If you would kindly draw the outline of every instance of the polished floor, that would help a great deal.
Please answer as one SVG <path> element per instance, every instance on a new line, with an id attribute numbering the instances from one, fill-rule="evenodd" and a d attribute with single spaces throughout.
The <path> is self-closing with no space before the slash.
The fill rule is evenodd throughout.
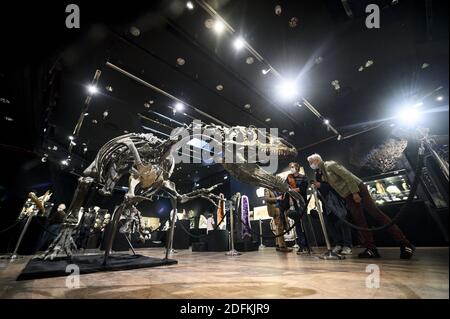
<path id="1" fill-rule="evenodd" d="M 74 285 L 74 281 L 66 283 L 65 277 L 23 281 L 15 280 L 29 259 L 28 257 L 12 262 L 0 260 L 0 298 L 346 298 L 449 298 L 449 248 L 419 248 L 413 260 L 402 260 L 398 258 L 399 250 L 395 248 L 381 248 L 382 259 L 368 261 L 358 259 L 354 256 L 338 261 L 329 261 L 320 259 L 315 256 L 298 256 L 294 253 L 285 254 L 276 252 L 273 247 L 254 252 L 246 252 L 239 256 L 229 257 L 223 253 L 180 251 L 172 256 L 180 262 L 176 265 L 162 267 L 81 275 L 78 288 L 67 288 Z M 163 250 L 159 248 L 137 250 L 142 254 L 157 257 L 163 257 Z"/>

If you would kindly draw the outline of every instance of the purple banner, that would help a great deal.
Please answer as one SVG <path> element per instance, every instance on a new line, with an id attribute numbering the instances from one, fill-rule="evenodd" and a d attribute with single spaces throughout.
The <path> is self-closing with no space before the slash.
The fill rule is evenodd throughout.
<path id="1" fill-rule="evenodd" d="M 252 237 L 251 230 L 251 226 L 249 212 L 249 201 L 247 196 L 243 195 L 241 198 L 241 218 L 243 223 L 242 232 L 242 238 L 248 237 Z"/>

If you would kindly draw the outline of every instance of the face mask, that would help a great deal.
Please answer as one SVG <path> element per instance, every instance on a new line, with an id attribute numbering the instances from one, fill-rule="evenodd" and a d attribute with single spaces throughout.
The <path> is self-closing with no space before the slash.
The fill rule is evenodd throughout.
<path id="1" fill-rule="evenodd" d="M 318 168 L 317 164 L 311 163 L 313 164 L 310 164 L 311 169 L 315 170 L 319 169 Z"/>
<path id="2" fill-rule="evenodd" d="M 298 171 L 294 168 L 290 168 L 290 172 L 293 174 L 294 174 Z"/>

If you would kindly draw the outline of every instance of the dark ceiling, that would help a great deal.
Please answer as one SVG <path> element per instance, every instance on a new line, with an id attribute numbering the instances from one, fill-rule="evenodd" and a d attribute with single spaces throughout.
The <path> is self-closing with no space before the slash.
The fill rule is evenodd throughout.
<path id="1" fill-rule="evenodd" d="M 16 129 L 20 128 L 21 106 L 15 105 L 13 82 L 6 78 L 20 66 L 51 60 L 62 68 L 54 84 L 57 97 L 46 126 L 34 126 L 46 129 L 43 153 L 47 151 L 47 143 L 60 145 L 58 151 L 48 150 L 56 159 L 68 144 L 68 139 L 80 115 L 87 94 L 86 87 L 98 68 L 102 72 L 99 81 L 100 94 L 94 96 L 73 151 L 75 156 L 87 161 L 92 160 L 99 147 L 109 139 L 125 132 L 149 132 L 154 129 L 166 135 L 180 123 L 189 123 L 195 118 L 207 122 L 213 121 L 190 108 L 173 114 L 173 101 L 105 65 L 107 61 L 190 104 L 229 125 L 254 125 L 258 127 L 277 127 L 280 133 L 300 149 L 334 136 L 323 123 L 304 106 L 299 107 L 279 100 L 275 88 L 279 83 L 273 72 L 263 75 L 261 71 L 268 66 L 254 58 L 252 65 L 245 62 L 252 55 L 246 50 L 237 53 L 232 47 L 233 37 L 226 33 L 219 36 L 205 26 L 205 21 L 212 18 L 197 4 L 193 10 L 186 10 L 185 1 L 156 1 L 146 4 L 142 1 L 103 5 L 79 1 L 83 25 L 80 31 L 68 30 L 56 31 L 63 22 L 64 3 L 47 11 L 56 21 L 27 29 L 11 31 L 6 39 L 25 41 L 27 49 L 15 54 L 16 47 L 8 47 L 4 52 L 8 58 L 3 59 L 1 96 L 11 101 L 2 105 L 2 126 Z M 354 17 L 348 17 L 341 0 L 282 1 L 240 0 L 236 1 L 208 1 L 214 9 L 272 65 L 285 77 L 298 77 L 302 93 L 345 137 L 364 130 L 395 114 L 397 105 L 406 101 L 428 99 L 425 107 L 448 106 L 448 0 L 389 1 L 348 1 Z M 366 17 L 365 8 L 371 2 L 381 6 L 381 29 L 367 29 L 364 22 Z M 195 166 L 178 172 L 178 180 L 184 176 L 198 180 L 221 170 L 215 166 L 203 171 Z M 288 21 L 295 16 L 299 24 L 292 28 Z M 446 97 L 440 104 L 434 100 L 438 94 Z M 281 15 L 275 15 L 275 5 L 281 5 Z M 340 90 L 336 90 L 331 83 L 339 80 Z M 441 124 L 448 133 L 448 123 L 445 119 Z M 0 10 L 6 16 L 16 11 Z M 185 61 L 184 65 L 176 64 L 179 57 Z M 368 62 L 373 61 L 372 65 L 358 70 Z M 5 116 L 15 120 L 4 121 Z M 216 90 L 222 84 L 223 90 Z"/>

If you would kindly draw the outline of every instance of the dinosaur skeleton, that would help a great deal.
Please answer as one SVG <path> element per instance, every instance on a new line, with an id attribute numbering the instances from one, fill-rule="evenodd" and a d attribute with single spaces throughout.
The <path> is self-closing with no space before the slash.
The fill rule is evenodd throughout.
<path id="1" fill-rule="evenodd" d="M 168 140 L 163 140 L 150 133 L 146 134 L 131 133 L 117 137 L 109 141 L 102 146 L 90 166 L 83 172 L 84 176 L 79 178 L 79 183 L 70 206 L 61 232 L 43 255 L 37 258 L 52 259 L 63 251 L 70 259 L 76 246 L 72 238 L 77 226 L 77 213 L 83 204 L 93 182 L 104 186 L 98 191 L 103 195 L 111 195 L 116 184 L 122 176 L 129 175 L 129 187 L 122 203 L 115 210 L 111 221 L 112 225 L 106 244 L 104 263 L 107 263 L 119 220 L 124 217 L 125 221 L 119 231 L 125 233 L 139 232 L 141 239 L 143 230 L 141 220 L 141 214 L 136 207 L 139 203 L 145 200 L 152 200 L 157 193 L 165 193 L 171 199 L 171 203 L 175 212 L 177 203 L 184 203 L 195 198 L 203 198 L 209 200 L 217 206 L 214 200 L 221 201 L 220 197 L 211 192 L 221 184 L 206 188 L 201 188 L 186 194 L 179 194 L 170 178 L 173 172 L 175 164 L 174 155 L 178 148 L 188 142 L 185 136 L 180 139 L 179 131 L 185 129 L 189 134 L 189 139 L 198 138 L 213 140 L 219 146 L 228 145 L 242 151 L 249 147 L 256 147 L 260 150 L 281 156 L 296 156 L 297 152 L 295 148 L 280 138 L 266 134 L 264 140 L 257 140 L 259 129 L 252 127 L 247 128 L 239 126 L 227 128 L 212 124 L 208 125 L 199 125 L 195 122 L 189 126 L 175 130 Z M 289 192 L 304 206 L 302 198 L 295 192 L 291 191 L 287 183 L 280 178 L 269 173 L 255 163 L 251 163 L 242 156 L 243 152 L 237 152 L 236 158 L 238 163 L 220 162 L 229 173 L 242 182 L 284 193 Z M 244 138 L 236 139 L 237 135 Z M 215 137 L 211 139 L 212 131 Z M 174 223 L 172 218 L 172 229 Z"/>

